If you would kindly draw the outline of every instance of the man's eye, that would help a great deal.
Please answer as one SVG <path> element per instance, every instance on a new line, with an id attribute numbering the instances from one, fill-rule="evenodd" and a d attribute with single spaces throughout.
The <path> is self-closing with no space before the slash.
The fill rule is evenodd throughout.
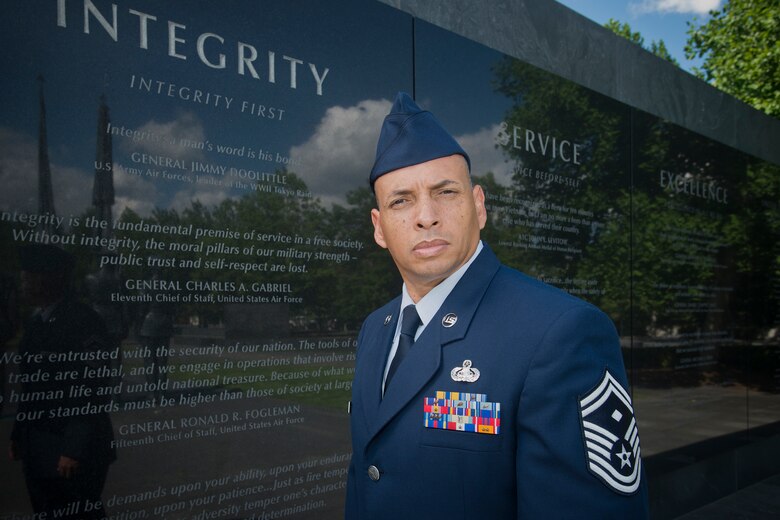
<path id="1" fill-rule="evenodd" d="M 402 205 L 408 200 L 406 199 L 395 199 L 391 201 L 389 205 L 391 207 L 397 207 Z"/>

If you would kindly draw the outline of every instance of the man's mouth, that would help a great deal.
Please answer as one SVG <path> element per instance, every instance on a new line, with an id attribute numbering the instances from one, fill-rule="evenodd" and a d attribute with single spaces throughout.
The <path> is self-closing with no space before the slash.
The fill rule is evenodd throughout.
<path id="1" fill-rule="evenodd" d="M 428 257 L 435 256 L 441 253 L 449 244 L 448 242 L 442 239 L 436 239 L 428 241 L 422 241 L 415 245 L 413 249 L 413 255 L 420 257 Z"/>

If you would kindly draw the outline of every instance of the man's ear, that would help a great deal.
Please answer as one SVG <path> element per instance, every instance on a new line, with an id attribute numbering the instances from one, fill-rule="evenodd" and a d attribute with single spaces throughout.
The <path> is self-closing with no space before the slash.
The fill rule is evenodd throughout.
<path id="1" fill-rule="evenodd" d="M 377 209 L 371 209 L 371 217 L 372 223 L 374 227 L 374 239 L 377 244 L 381 247 L 386 249 L 387 247 L 386 241 L 385 241 L 380 221 L 380 211 Z"/>
<path id="2" fill-rule="evenodd" d="M 486 222 L 486 218 L 485 195 L 483 190 L 481 186 L 475 185 L 472 190 L 473 194 L 477 217 L 480 229 L 484 229 Z"/>

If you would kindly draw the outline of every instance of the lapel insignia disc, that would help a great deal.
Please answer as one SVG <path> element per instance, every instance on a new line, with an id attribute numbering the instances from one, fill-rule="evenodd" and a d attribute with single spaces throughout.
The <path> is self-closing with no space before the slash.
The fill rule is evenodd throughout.
<path id="1" fill-rule="evenodd" d="M 442 325 L 447 328 L 449 328 L 455 325 L 458 319 L 456 314 L 452 313 L 449 313 L 443 317 L 442 320 Z"/>
<path id="2" fill-rule="evenodd" d="M 632 494 L 640 487 L 641 459 L 638 433 L 630 396 L 618 381 L 606 370 L 602 379 L 593 389 L 580 399 L 580 417 L 583 433 L 589 471 L 611 489 L 622 494 Z"/>
<path id="3" fill-rule="evenodd" d="M 451 378 L 457 382 L 466 382 L 471 383 L 477 381 L 480 376 L 480 372 L 477 368 L 472 368 L 472 364 L 471 360 L 464 360 L 462 367 L 455 367 L 451 372 Z"/>
<path id="4" fill-rule="evenodd" d="M 385 326 L 389 324 L 392 319 L 392 314 L 388 314 L 390 315 L 387 315 L 384 321 L 384 324 Z"/>

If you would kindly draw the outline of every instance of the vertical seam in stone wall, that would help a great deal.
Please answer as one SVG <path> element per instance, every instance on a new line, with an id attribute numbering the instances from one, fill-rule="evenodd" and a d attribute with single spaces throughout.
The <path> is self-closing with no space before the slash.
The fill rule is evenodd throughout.
<path id="1" fill-rule="evenodd" d="M 635 335 L 634 324 L 634 247 L 635 243 L 634 230 L 634 210 L 635 182 L 634 176 L 635 172 L 635 149 L 634 134 L 635 126 L 634 122 L 635 114 L 635 108 L 629 107 L 628 112 L 629 116 L 628 120 L 629 130 L 629 160 L 628 164 L 629 170 L 629 215 L 628 230 L 629 246 L 628 250 L 629 276 L 629 318 L 629 383 L 632 399 L 635 386 L 635 360 L 634 339 Z"/>

